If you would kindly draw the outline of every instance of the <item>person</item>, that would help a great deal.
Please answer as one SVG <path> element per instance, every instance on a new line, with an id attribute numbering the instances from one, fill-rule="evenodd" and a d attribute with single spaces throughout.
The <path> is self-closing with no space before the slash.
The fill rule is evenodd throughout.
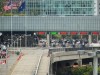
<path id="1" fill-rule="evenodd" d="M 0 49 L 0 60 L 2 56 L 1 51 L 1 47 Z"/>
<path id="2" fill-rule="evenodd" d="M 0 53 L 2 54 L 2 58 L 6 58 L 6 51 L 4 50 Z"/>
<path id="3" fill-rule="evenodd" d="M 7 49 L 5 45 L 2 45 L 1 48 L 3 51 L 6 51 Z"/>

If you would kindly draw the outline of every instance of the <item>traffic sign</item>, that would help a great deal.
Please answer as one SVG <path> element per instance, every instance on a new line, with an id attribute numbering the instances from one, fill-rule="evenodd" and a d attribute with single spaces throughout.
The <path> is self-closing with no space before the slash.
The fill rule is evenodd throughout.
<path id="1" fill-rule="evenodd" d="M 50 32 L 51 35 L 55 35 L 59 33 L 56 32 Z"/>
<path id="2" fill-rule="evenodd" d="M 39 35 L 45 35 L 45 32 L 38 32 Z"/>
<path id="3" fill-rule="evenodd" d="M 65 35 L 69 33 L 66 32 L 60 32 L 61 35 Z"/>
<path id="4" fill-rule="evenodd" d="M 71 35 L 76 35 L 78 33 L 76 32 L 70 32 Z"/>
<path id="5" fill-rule="evenodd" d="M 80 32 L 80 35 L 87 35 L 89 33 L 85 32 Z"/>
<path id="6" fill-rule="evenodd" d="M 93 35 L 99 35 L 99 32 L 92 32 Z"/>

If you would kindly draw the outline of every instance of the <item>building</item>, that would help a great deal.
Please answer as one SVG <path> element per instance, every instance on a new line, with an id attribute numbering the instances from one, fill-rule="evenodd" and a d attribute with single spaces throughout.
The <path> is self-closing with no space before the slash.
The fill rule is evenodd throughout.
<path id="1" fill-rule="evenodd" d="M 27 0 L 26 5 L 26 10 L 27 8 L 26 12 L 28 12 L 26 14 L 30 15 L 34 16 L 32 15 L 37 16 L 90 16 L 95 15 L 96 12 L 94 12 L 94 9 L 96 5 L 95 4 L 95 0 L 29 0 L 31 1 Z"/>
<path id="2" fill-rule="evenodd" d="M 100 0 L 97 0 L 97 8 L 98 12 L 97 10 L 99 16 L 100 14 Z"/>
<path id="3" fill-rule="evenodd" d="M 63 31 L 68 32 L 84 32 L 84 31 L 89 33 L 91 34 L 95 32 L 98 33 L 95 35 L 100 35 L 100 16 L 99 18 L 100 10 L 100 1 L 98 0 L 25 0 L 25 9 L 17 14 L 12 11 L 16 11 L 18 10 L 13 10 L 9 12 L 13 14 L 13 16 L 1 16 L 0 19 L 0 31 L 5 34 L 11 33 L 12 34 L 16 33 L 25 34 L 34 34 L 32 33 L 42 31 L 47 32 L 55 31 L 59 32 Z"/>

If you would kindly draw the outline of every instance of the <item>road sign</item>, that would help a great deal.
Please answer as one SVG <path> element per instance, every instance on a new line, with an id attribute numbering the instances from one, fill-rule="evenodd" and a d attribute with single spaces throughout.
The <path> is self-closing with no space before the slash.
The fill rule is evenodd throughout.
<path id="1" fill-rule="evenodd" d="M 85 32 L 80 32 L 80 35 L 87 35 L 89 33 Z"/>
<path id="2" fill-rule="evenodd" d="M 69 33 L 66 32 L 60 32 L 61 35 L 65 35 Z"/>
<path id="3" fill-rule="evenodd" d="M 38 32 L 39 35 L 45 35 L 45 32 Z"/>
<path id="4" fill-rule="evenodd" d="M 59 33 L 56 32 L 50 32 L 51 35 L 55 35 Z"/>
<path id="5" fill-rule="evenodd" d="M 76 32 L 70 32 L 71 35 L 76 35 L 78 33 Z"/>
<path id="6" fill-rule="evenodd" d="M 99 32 L 92 32 L 93 35 L 99 35 Z"/>

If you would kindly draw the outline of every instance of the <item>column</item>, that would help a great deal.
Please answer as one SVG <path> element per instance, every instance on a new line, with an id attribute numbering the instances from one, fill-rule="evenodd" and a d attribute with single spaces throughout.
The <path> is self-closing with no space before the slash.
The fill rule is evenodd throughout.
<path id="1" fill-rule="evenodd" d="M 47 33 L 47 47 L 51 46 L 50 45 L 50 36 L 48 31 Z"/>
<path id="2" fill-rule="evenodd" d="M 79 55 L 78 64 L 81 68 L 82 64 L 82 60 L 80 54 Z"/>
<path id="3" fill-rule="evenodd" d="M 89 44 L 93 43 L 92 42 L 92 36 L 93 35 L 89 34 L 88 39 Z"/>
<path id="4" fill-rule="evenodd" d="M 95 53 L 95 56 L 93 57 L 93 75 L 98 75 L 98 59 Z M 96 52 L 95 52 L 96 53 Z"/>
<path id="5" fill-rule="evenodd" d="M 80 39 L 84 38 L 83 37 L 83 35 L 80 35 Z"/>
<path id="6" fill-rule="evenodd" d="M 98 39 L 99 35 L 97 35 L 97 41 L 98 43 Z"/>

